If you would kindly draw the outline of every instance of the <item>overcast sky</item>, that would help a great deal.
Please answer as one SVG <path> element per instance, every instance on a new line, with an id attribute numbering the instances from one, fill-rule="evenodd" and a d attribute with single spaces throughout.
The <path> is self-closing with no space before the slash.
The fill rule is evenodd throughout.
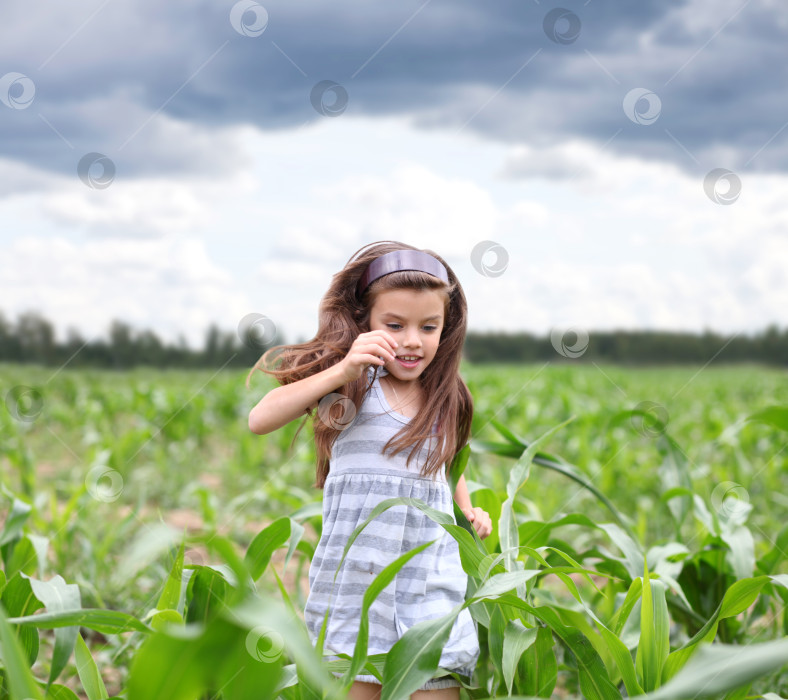
<path id="1" fill-rule="evenodd" d="M 180 333 L 196 348 L 210 323 L 232 331 L 248 313 L 266 314 L 289 340 L 311 337 L 316 329 L 318 304 L 332 277 L 360 246 L 388 238 L 437 251 L 458 273 L 469 302 L 469 329 L 548 333 L 555 327 L 654 329 L 755 333 L 771 323 L 788 326 L 788 6 L 777 0 L 505 0 L 485 4 L 463 0 L 387 2 L 75 0 L 65 3 L 4 0 L 0 7 L 0 310 L 13 322 L 22 311 L 37 310 L 52 320 L 61 340 L 70 326 L 87 337 L 105 337 L 113 317 L 173 341 Z"/>

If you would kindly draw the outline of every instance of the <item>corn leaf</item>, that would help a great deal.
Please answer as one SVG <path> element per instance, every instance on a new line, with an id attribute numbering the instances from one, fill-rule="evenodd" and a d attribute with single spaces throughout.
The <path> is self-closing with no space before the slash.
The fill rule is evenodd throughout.
<path id="1" fill-rule="evenodd" d="M 228 583 L 221 573 L 208 566 L 199 566 L 192 575 L 189 582 L 187 594 L 190 590 L 190 601 L 186 613 L 185 622 L 207 622 L 209 618 L 215 616 L 220 609 L 226 605 Z"/>
<path id="2" fill-rule="evenodd" d="M 669 654 L 662 673 L 662 683 L 664 684 L 682 668 L 696 651 L 701 643 L 713 641 L 720 620 L 737 615 L 747 609 L 757 598 L 762 588 L 773 577 L 765 576 L 761 576 L 737 581 L 727 590 L 717 609 L 703 627 L 683 646 Z"/>
<path id="3" fill-rule="evenodd" d="M 659 688 L 662 669 L 669 652 L 669 623 L 664 584 L 658 580 L 650 580 L 647 564 L 644 568 L 642 592 L 640 640 L 636 656 L 636 668 L 641 686 L 646 692 Z"/>
<path id="4" fill-rule="evenodd" d="M 641 696 L 641 700 L 681 700 L 693 698 L 720 697 L 720 694 L 749 684 L 754 680 L 764 675 L 779 669 L 788 663 L 788 637 L 779 640 L 743 645 L 705 644 L 700 647 L 690 661 L 667 683 L 655 692 Z"/>
<path id="5" fill-rule="evenodd" d="M 514 676 L 520 660 L 524 652 L 532 646 L 536 641 L 539 630 L 544 628 L 526 628 L 520 620 L 514 619 L 507 622 L 504 631 L 501 658 L 501 664 L 508 695 L 511 695 Z M 496 611 L 500 612 L 500 606 L 496 606 Z M 552 647 L 552 638 L 549 645 Z"/>
<path id="6" fill-rule="evenodd" d="M 46 695 L 46 700 L 80 700 L 80 698 L 69 688 L 65 686 L 57 684 L 51 684 Z"/>
<path id="7" fill-rule="evenodd" d="M 23 617 L 8 618 L 8 622 L 22 626 L 29 626 L 41 629 L 52 629 L 77 625 L 86 627 L 107 634 L 116 634 L 132 631 L 149 632 L 153 630 L 136 618 L 121 611 L 88 608 L 80 610 L 51 613 L 45 613 Z"/>
<path id="8" fill-rule="evenodd" d="M 244 560 L 254 581 L 258 580 L 262 575 L 269 562 L 274 551 L 283 545 L 291 535 L 291 521 L 289 517 L 283 516 L 278 519 L 262 530 L 252 541 L 247 549 Z"/>
<path id="9" fill-rule="evenodd" d="M 41 601 L 49 612 L 81 610 L 81 599 L 79 587 L 75 584 L 67 584 L 59 574 L 46 581 L 30 579 L 31 588 L 37 599 Z M 74 649 L 78 632 L 77 626 L 59 628 L 55 630 L 55 642 L 50 669 L 48 684 L 49 687 L 64 669 Z"/>
<path id="10" fill-rule="evenodd" d="M 490 620 L 487 631 L 487 636 L 489 653 L 489 657 L 500 677 L 503 677 L 503 669 L 502 662 L 505 634 L 507 619 L 500 607 L 495 605 L 490 615 Z"/>
<path id="11" fill-rule="evenodd" d="M 34 595 L 29 577 L 20 573 L 9 577 L 8 581 L 2 592 L 2 603 L 11 624 L 19 617 L 33 616 L 34 612 L 43 607 L 42 602 Z M 35 629 L 22 626 L 17 629 L 17 637 L 30 666 L 36 661 L 39 649 L 39 636 Z"/>
<path id="12" fill-rule="evenodd" d="M 788 406 L 780 405 L 777 405 L 768 407 L 748 416 L 744 421 L 754 421 L 764 423 L 770 425 L 783 431 L 788 431 Z"/>
<path id="13" fill-rule="evenodd" d="M 15 633 L 9 623 L 4 607 L 0 604 L 0 651 L 2 655 L 5 674 L 9 684 L 12 697 L 23 698 L 30 700 L 43 700 L 44 696 L 33 676 L 23 650 Z"/>
<path id="14" fill-rule="evenodd" d="M 524 674 L 517 680 L 522 691 L 537 697 L 546 698 L 551 697 L 557 681 L 557 669 L 552 632 L 549 627 L 536 627 L 537 633 L 534 644 L 527 649 L 524 658 Z"/>
<path id="15" fill-rule="evenodd" d="M 109 697 L 102 678 L 94 659 L 82 637 L 81 634 L 77 634 L 75 653 L 75 660 L 78 674 L 89 700 L 104 700 Z"/>
<path id="16" fill-rule="evenodd" d="M 183 608 L 180 604 L 181 596 L 184 549 L 185 542 L 182 540 L 178 551 L 158 601 L 157 608 L 159 610 L 172 609 L 183 613 Z"/>
<path id="17" fill-rule="evenodd" d="M 4 547 L 9 543 L 18 540 L 22 535 L 24 525 L 28 518 L 32 510 L 32 506 L 16 497 L 3 485 L 3 490 L 12 500 L 12 504 L 11 509 L 5 519 L 2 532 L 0 532 L 0 547 Z M 7 556 L 4 549 L 3 557 Z"/>
<path id="18" fill-rule="evenodd" d="M 501 507 L 501 514 L 498 523 L 498 529 L 501 551 L 507 553 L 504 560 L 506 571 L 515 571 L 516 550 L 519 546 L 519 538 L 518 527 L 514 513 L 514 504 L 517 493 L 528 478 L 532 461 L 539 447 L 574 418 L 571 418 L 550 429 L 534 441 L 524 450 L 511 469 L 506 489 L 507 497 Z M 524 595 L 524 590 L 519 590 L 518 595 Z"/>
<path id="19" fill-rule="evenodd" d="M 500 573 L 485 581 L 475 594 L 446 614 L 437 618 L 421 621 L 409 628 L 405 633 L 392 647 L 386 659 L 380 700 L 405 700 L 426 681 L 430 679 L 437 670 L 442 650 L 448 639 L 455 621 L 460 612 L 474 601 L 501 596 L 512 590 L 538 574 L 537 570 Z"/>
<path id="20" fill-rule="evenodd" d="M 606 669 L 601 659 L 588 640 L 578 631 L 565 626 L 552 608 L 546 606 L 534 607 L 515 596 L 510 594 L 500 595 L 499 601 L 527 611 L 545 623 L 551 628 L 574 655 L 578 666 L 580 685 L 585 698 L 589 700 L 620 700 L 621 695 L 610 679 Z"/>

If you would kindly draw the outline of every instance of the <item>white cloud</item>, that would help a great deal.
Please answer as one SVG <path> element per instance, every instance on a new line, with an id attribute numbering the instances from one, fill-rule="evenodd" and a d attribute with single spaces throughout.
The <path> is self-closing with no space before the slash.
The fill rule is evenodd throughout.
<path id="1" fill-rule="evenodd" d="M 95 192 L 69 180 L 48 182 L 49 190 L 4 199 L 0 211 L 10 233 L 0 268 L 4 312 L 13 314 L 37 307 L 61 329 L 73 324 L 87 333 L 104 333 L 114 316 L 173 339 L 180 332 L 199 345 L 210 322 L 232 330 L 247 312 L 267 314 L 289 340 L 314 334 L 319 302 L 334 275 L 357 249 L 375 240 L 392 239 L 435 250 L 454 268 L 465 288 L 471 329 L 546 332 L 555 326 L 577 325 L 590 329 L 633 328 L 759 330 L 771 323 L 788 324 L 788 289 L 783 272 L 788 266 L 788 207 L 783 200 L 787 177 L 744 173 L 741 198 L 731 206 L 716 205 L 703 193 L 702 178 L 687 175 L 674 166 L 619 157 L 580 141 L 535 154 L 543 158 L 553 154 L 588 168 L 583 176 L 570 181 L 539 178 L 515 180 L 494 177 L 508 157 L 502 147 L 464 138 L 454 141 L 413 131 L 407 125 L 350 120 L 330 125 L 336 139 L 326 138 L 328 125 L 275 135 L 244 132 L 254 170 L 238 170 L 233 180 L 118 180 L 105 190 Z M 507 250 L 510 265 L 500 277 L 485 277 L 474 269 L 469 255 L 481 240 L 495 240 Z M 508 160 L 536 153 L 521 147 Z"/>
<path id="2" fill-rule="evenodd" d="M 77 328 L 85 338 L 107 337 L 110 322 L 116 318 L 139 330 L 150 328 L 166 341 L 174 342 L 181 332 L 192 347 L 202 347 L 205 329 L 213 321 L 226 330 L 235 330 L 239 321 L 251 309 L 246 294 L 235 285 L 230 272 L 217 266 L 209 257 L 202 242 L 185 236 L 170 236 L 159 240 L 92 240 L 77 244 L 60 237 L 25 237 L 14 242 L 0 261 L 0 277 L 4 281 L 3 310 L 10 318 L 29 310 L 39 310 L 54 324 L 59 340 L 64 340 L 67 327 Z"/>
<path id="3" fill-rule="evenodd" d="M 778 236 L 788 211 L 780 199 L 785 178 L 752 174 L 745 177 L 749 197 L 729 206 L 715 204 L 704 195 L 701 179 L 687 175 L 674 165 L 619 157 L 580 141 L 538 153 L 544 163 L 553 153 L 585 170 L 584 176 L 568 182 L 526 180 L 515 197 L 508 182 L 507 203 L 496 186 L 481 186 L 465 173 L 460 177 L 408 163 L 381 175 L 351 176 L 311 191 L 310 204 L 286 227 L 289 259 L 314 260 L 314 251 L 337 250 L 326 259 L 325 275 L 315 274 L 307 295 L 313 302 L 299 302 L 293 316 L 309 319 L 331 276 L 355 249 L 372 240 L 393 239 L 432 248 L 448 259 L 463 282 L 471 311 L 471 326 L 480 329 L 526 329 L 541 333 L 558 324 L 580 324 L 591 329 L 640 328 L 756 330 L 773 321 L 788 322 L 788 315 L 777 302 L 786 292 L 781 276 L 767 272 L 782 259 L 769 245 L 753 246 L 753 235 L 764 242 Z M 502 244 L 510 255 L 509 269 L 498 278 L 483 277 L 470 264 L 470 252 L 476 243 L 489 238 Z M 296 262 L 289 264 L 284 257 L 262 267 L 265 275 L 287 279 L 287 269 L 304 282 L 320 268 Z M 535 151 L 521 146 L 509 160 L 530 156 Z M 742 272 L 759 281 L 742 286 Z"/>
<path id="4" fill-rule="evenodd" d="M 60 224 L 81 229 L 100 237 L 144 238 L 164 236 L 169 234 L 199 230 L 215 221 L 211 205 L 216 199 L 216 187 L 162 179 L 140 180 L 123 183 L 113 183 L 105 190 L 92 190 L 79 183 L 43 198 L 43 212 Z"/>
<path id="5" fill-rule="evenodd" d="M 0 202 L 7 199 L 27 194 L 31 191 L 38 192 L 55 189 L 58 185 L 59 178 L 25 163 L 5 158 L 0 158 Z"/>

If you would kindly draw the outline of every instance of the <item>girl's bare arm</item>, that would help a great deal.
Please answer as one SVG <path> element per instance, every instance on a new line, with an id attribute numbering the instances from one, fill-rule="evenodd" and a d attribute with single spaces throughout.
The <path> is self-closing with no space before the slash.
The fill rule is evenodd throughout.
<path id="1" fill-rule="evenodd" d="M 350 382 L 359 378 L 371 363 L 385 364 L 384 355 L 394 360 L 397 343 L 390 334 L 382 330 L 375 330 L 359 334 L 342 360 L 323 371 L 295 382 L 277 387 L 267 393 L 251 411 L 249 415 L 249 427 L 252 432 L 260 435 L 270 433 L 304 414 L 308 408 L 316 408 L 321 398 Z"/>
<path id="2" fill-rule="evenodd" d="M 457 480 L 457 486 L 454 495 L 455 500 L 460 509 L 464 511 L 472 508 L 472 504 L 470 498 L 467 487 L 464 474 Z"/>
<path id="3" fill-rule="evenodd" d="M 492 522 L 489 514 L 480 507 L 473 507 L 470 498 L 465 480 L 464 473 L 457 482 L 457 487 L 454 494 L 455 501 L 475 529 L 481 540 L 484 539 L 490 535 L 493 529 Z"/>
<path id="4" fill-rule="evenodd" d="M 276 387 L 267 393 L 251 410 L 248 421 L 249 429 L 256 434 L 263 435 L 274 431 L 306 413 L 307 408 L 316 408 L 321 398 L 347 383 L 343 368 L 336 364 L 320 372 L 293 383 Z"/>

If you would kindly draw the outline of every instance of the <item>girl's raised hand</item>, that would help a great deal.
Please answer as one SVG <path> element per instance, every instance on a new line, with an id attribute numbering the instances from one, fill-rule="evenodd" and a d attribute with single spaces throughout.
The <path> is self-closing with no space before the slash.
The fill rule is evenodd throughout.
<path id="1" fill-rule="evenodd" d="M 358 379 L 370 364 L 384 365 L 387 360 L 394 360 L 397 344 L 392 335 L 382 330 L 375 330 L 359 334 L 353 343 L 347 354 L 338 364 L 346 383 Z"/>
<path id="2" fill-rule="evenodd" d="M 492 531 L 492 523 L 489 514 L 480 507 L 474 507 L 470 509 L 463 509 L 462 512 L 475 528 L 481 540 L 490 535 Z"/>

